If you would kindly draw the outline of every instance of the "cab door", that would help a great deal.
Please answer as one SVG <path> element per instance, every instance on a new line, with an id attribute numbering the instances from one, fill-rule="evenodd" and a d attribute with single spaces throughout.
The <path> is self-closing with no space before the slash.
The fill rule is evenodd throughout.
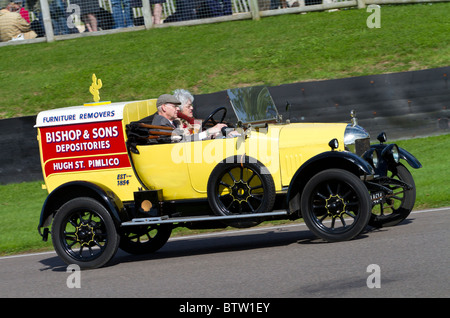
<path id="1" fill-rule="evenodd" d="M 180 148 L 179 149 L 183 151 L 183 157 L 187 165 L 188 172 L 192 188 L 200 197 L 206 197 L 207 187 L 208 180 L 212 170 L 221 162 L 225 159 L 234 156 L 237 152 L 237 138 L 218 138 L 218 139 L 198 141 L 188 142 L 179 144 Z"/>

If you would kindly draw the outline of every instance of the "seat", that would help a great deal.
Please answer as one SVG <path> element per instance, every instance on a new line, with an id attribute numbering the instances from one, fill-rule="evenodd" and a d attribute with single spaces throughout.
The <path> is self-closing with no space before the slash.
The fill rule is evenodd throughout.
<path id="1" fill-rule="evenodd" d="M 123 115 L 123 124 L 125 127 L 127 138 L 127 146 L 132 153 L 139 154 L 139 152 L 136 146 L 139 145 L 144 145 L 160 143 L 170 143 L 173 129 L 168 127 L 151 125 L 153 117 L 156 112 L 156 99 L 135 102 L 132 102 L 124 106 Z"/>
<path id="2" fill-rule="evenodd" d="M 156 113 L 157 109 L 156 104 L 157 99 L 151 99 L 147 100 L 131 102 L 125 105 L 123 111 L 123 125 L 125 126 L 133 122 L 138 121 L 144 118 L 152 115 Z"/>

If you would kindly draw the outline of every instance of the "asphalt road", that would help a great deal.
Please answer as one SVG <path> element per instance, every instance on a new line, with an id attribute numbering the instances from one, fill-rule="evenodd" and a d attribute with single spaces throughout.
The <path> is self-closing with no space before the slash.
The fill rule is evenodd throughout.
<path id="1" fill-rule="evenodd" d="M 0 297 L 174 297 L 213 298 L 218 297 L 249 298 L 348 297 L 450 297 L 449 242 L 450 208 L 413 212 L 407 220 L 395 227 L 368 231 L 352 241 L 335 243 L 327 243 L 315 238 L 302 223 L 295 223 L 285 226 L 252 229 L 172 239 L 157 253 L 144 256 L 134 256 L 120 251 L 106 268 L 77 272 L 67 272 L 67 266 L 52 252 L 0 258 Z M 226 310 L 222 307 L 216 309 Z"/>

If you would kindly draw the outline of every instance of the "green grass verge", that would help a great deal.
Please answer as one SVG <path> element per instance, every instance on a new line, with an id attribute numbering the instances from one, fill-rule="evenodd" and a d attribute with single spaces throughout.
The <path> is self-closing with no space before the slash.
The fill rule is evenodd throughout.
<path id="1" fill-rule="evenodd" d="M 28 182 L 26 183 L 4 185 L 0 186 L 0 196 L 3 200 L 0 204 L 0 255 L 5 255 L 30 251 L 52 250 L 51 242 L 43 242 L 37 231 L 41 208 L 45 200 L 47 193 L 41 189 L 41 182 Z M 410 170 L 414 177 L 417 189 L 416 209 L 432 208 L 446 206 L 450 206 L 450 187 L 445 172 L 448 168 L 448 163 L 446 159 L 450 156 L 450 134 L 438 136 L 397 141 L 397 144 L 412 153 L 421 161 L 423 168 L 415 170 L 411 168 Z M 182 235 L 198 233 L 202 231 L 191 231 L 184 228 L 177 228 L 172 235 Z M 403 163 L 408 167 L 407 163 Z"/>
<path id="2" fill-rule="evenodd" d="M 370 14 L 364 10 L 351 9 L 334 12 L 319 12 L 268 17 L 257 21 L 248 20 L 186 27 L 173 27 L 44 43 L 2 47 L 0 63 L 0 97 L 0 118 L 6 118 L 36 114 L 41 110 L 82 104 L 93 100 L 88 90 L 93 72 L 103 81 L 101 100 L 122 101 L 153 98 L 178 88 L 186 88 L 197 94 L 214 92 L 234 87 L 264 84 L 270 86 L 310 80 L 327 79 L 416 70 L 447 66 L 450 60 L 450 23 L 448 17 L 450 3 L 384 6 L 381 10 L 381 29 L 369 29 L 365 23 Z"/>
<path id="3" fill-rule="evenodd" d="M 448 159 L 450 155 L 450 134 L 445 135 L 431 137 L 397 141 L 398 145 L 412 153 L 422 163 L 423 168 L 415 170 L 410 169 L 415 181 L 417 189 L 415 209 L 420 208 L 420 209 L 441 207 L 446 206 L 450 206 L 450 185 L 448 181 Z M 407 167 L 408 163 L 404 163 Z"/>

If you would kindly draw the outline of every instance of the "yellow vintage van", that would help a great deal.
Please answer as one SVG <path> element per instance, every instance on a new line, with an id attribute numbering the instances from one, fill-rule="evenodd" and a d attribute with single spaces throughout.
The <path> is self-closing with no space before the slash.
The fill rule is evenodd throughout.
<path id="1" fill-rule="evenodd" d="M 105 265 L 115 254 L 119 247 L 127 252 L 138 254 L 155 252 L 166 243 L 174 227 L 180 226 L 190 228 L 250 227 L 271 219 L 303 219 L 310 230 L 319 237 L 331 242 L 349 240 L 360 234 L 368 224 L 378 227 L 396 225 L 408 216 L 415 202 L 415 187 L 413 178 L 401 161 L 405 161 L 413 168 L 420 168 L 421 164 L 413 155 L 393 144 L 386 144 L 386 134 L 378 136 L 379 143 L 371 145 L 369 134 L 357 124 L 354 115 L 351 123 L 291 123 L 283 121 L 266 86 L 227 90 L 234 121 L 230 121 L 222 136 L 214 139 L 191 141 L 178 141 L 176 132 L 164 131 L 141 121 L 156 112 L 156 99 L 115 103 L 103 102 L 44 111 L 38 114 L 36 122 L 43 176 L 49 194 L 42 209 L 38 228 L 45 241 L 51 232 L 54 249 L 67 264 L 77 264 L 82 268 L 96 268 Z M 223 122 L 227 108 L 221 107 L 214 110 L 203 122 L 202 129 L 212 123 Z"/>

